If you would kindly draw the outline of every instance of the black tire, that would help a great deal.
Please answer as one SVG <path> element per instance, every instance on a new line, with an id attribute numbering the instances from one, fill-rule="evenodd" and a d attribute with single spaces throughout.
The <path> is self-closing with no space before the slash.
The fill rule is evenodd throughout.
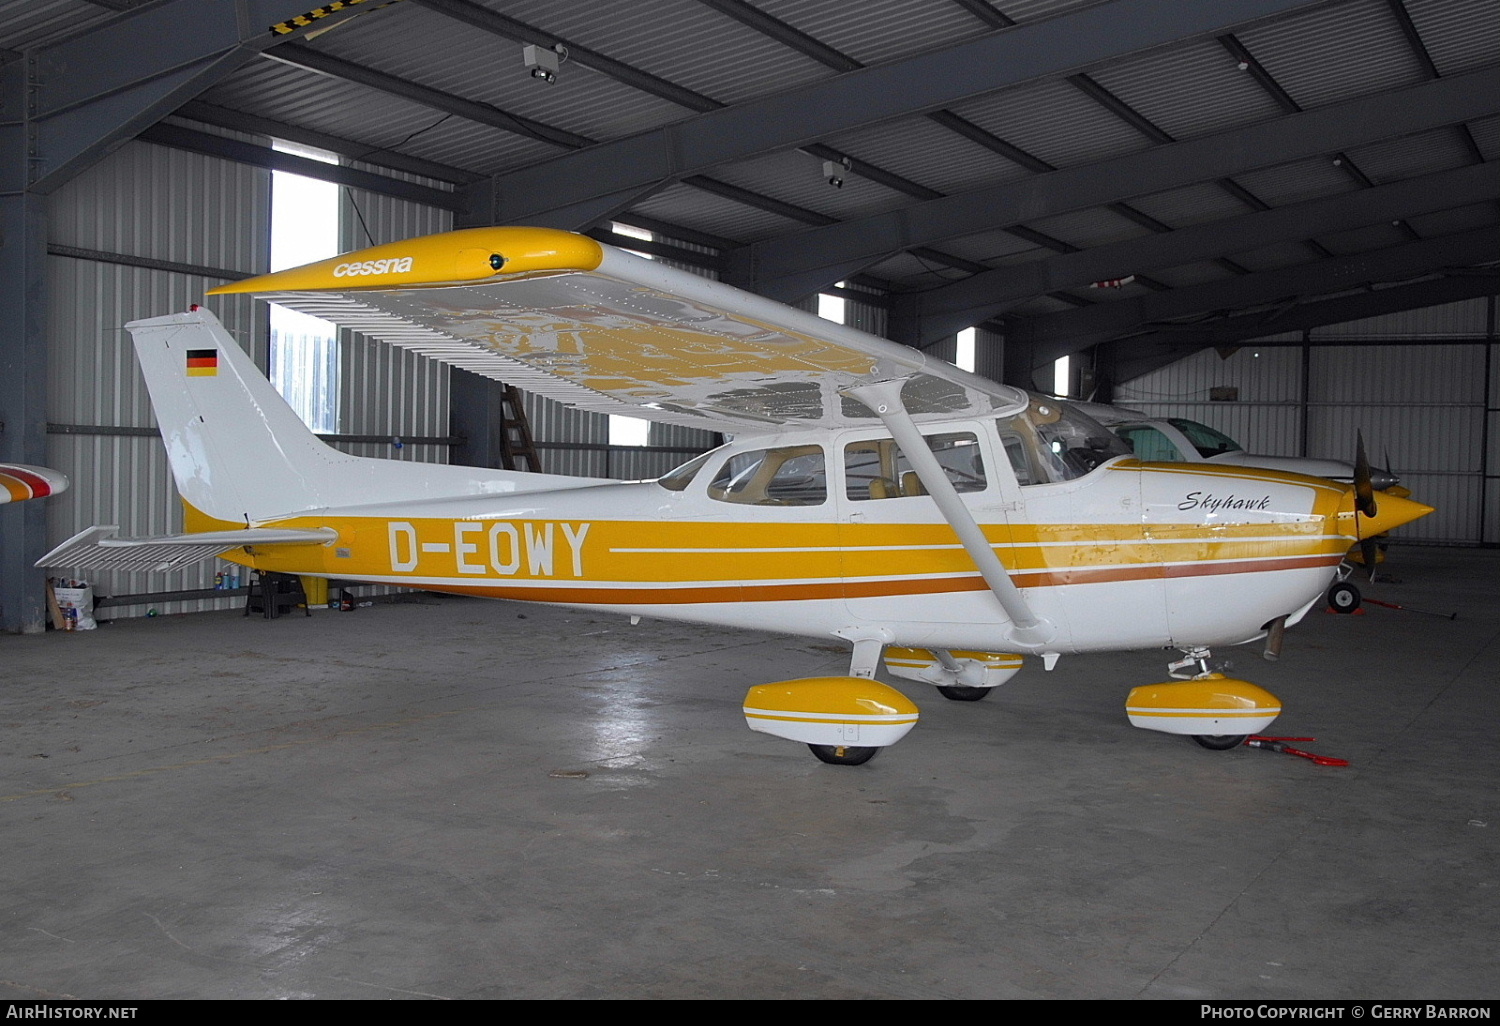
<path id="1" fill-rule="evenodd" d="M 1343 614 L 1351 614 L 1361 607 L 1361 594 L 1358 588 L 1351 582 L 1338 582 L 1331 586 L 1327 594 L 1328 606 L 1336 612 Z"/>
<path id="2" fill-rule="evenodd" d="M 1225 751 L 1241 746 L 1247 739 L 1249 735 L 1192 735 L 1192 739 L 1201 746 L 1207 749 L 1217 751 Z"/>
<path id="3" fill-rule="evenodd" d="M 979 701 L 987 696 L 992 689 L 986 687 L 956 686 L 938 686 L 937 690 L 944 697 L 952 701 L 973 702 Z"/>
<path id="4" fill-rule="evenodd" d="M 879 752 L 879 747 L 858 747 L 809 744 L 812 753 L 821 761 L 828 764 L 853 766 L 865 764 Z"/>

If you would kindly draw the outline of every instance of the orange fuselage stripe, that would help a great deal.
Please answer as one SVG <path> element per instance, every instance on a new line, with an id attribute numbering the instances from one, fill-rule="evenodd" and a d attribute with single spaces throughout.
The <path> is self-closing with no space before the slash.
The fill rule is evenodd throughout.
<path id="1" fill-rule="evenodd" d="M 424 590 L 527 601 L 625 605 L 682 604 L 806 600 L 926 595 L 985 591 L 988 585 L 978 575 L 915 580 L 875 581 L 855 580 L 775 585 L 701 586 L 654 588 L 543 587 L 490 585 L 422 584 Z M 1321 556 L 1304 558 L 1187 565 L 1158 565 L 1129 568 L 1087 569 L 1015 574 L 1011 578 L 1022 588 L 1129 581 L 1173 579 L 1301 568 L 1332 567 L 1340 563 L 1341 556 Z"/>

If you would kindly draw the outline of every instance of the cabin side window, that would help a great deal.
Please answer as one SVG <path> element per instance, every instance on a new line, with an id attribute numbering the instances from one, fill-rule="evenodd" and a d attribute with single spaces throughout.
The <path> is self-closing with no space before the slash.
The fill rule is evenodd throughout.
<path id="1" fill-rule="evenodd" d="M 845 447 L 845 487 L 848 498 L 855 501 L 919 496 L 927 493 L 918 476 L 893 439 L 883 438 L 852 442 Z M 966 432 L 924 436 L 927 443 L 956 491 L 963 493 L 984 491 L 988 485 L 977 436 Z"/>
<path id="2" fill-rule="evenodd" d="M 1147 425 L 1122 425 L 1115 428 L 1115 434 L 1124 440 L 1132 449 L 1137 458 L 1144 461 L 1163 462 L 1183 462 L 1183 457 L 1176 445 L 1159 430 Z"/>
<path id="3" fill-rule="evenodd" d="M 1026 436 L 1014 422 L 1018 418 L 1009 418 L 998 423 L 1000 442 L 1018 482 L 1022 486 L 1044 483 L 1047 479 L 1032 457 L 1033 445 L 1028 442 Z"/>
<path id="4" fill-rule="evenodd" d="M 815 444 L 736 453 L 724 462 L 707 489 L 710 498 L 720 501 L 743 504 L 782 506 L 809 506 L 822 504 L 828 498 L 824 450 Z"/>

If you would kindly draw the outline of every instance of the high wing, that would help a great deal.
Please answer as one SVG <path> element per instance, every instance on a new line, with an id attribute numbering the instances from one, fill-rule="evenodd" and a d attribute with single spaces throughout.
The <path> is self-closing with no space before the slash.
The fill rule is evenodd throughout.
<path id="1" fill-rule="evenodd" d="M 914 419 L 1012 413 L 1026 406 L 1023 391 L 991 382 L 924 353 L 568 232 L 539 228 L 474 228 L 393 243 L 219 287 L 212 294 L 250 293 L 578 408 L 736 434 L 766 433 L 796 426 L 827 427 L 875 423 L 875 413 L 845 394 L 852 387 L 905 378 L 902 401 Z"/>

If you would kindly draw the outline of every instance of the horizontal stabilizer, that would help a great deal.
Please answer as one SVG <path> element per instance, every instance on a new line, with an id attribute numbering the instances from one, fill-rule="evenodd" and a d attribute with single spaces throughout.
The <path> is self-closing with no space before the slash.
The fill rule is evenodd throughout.
<path id="1" fill-rule="evenodd" d="M 307 530 L 268 528 L 196 533 L 142 538 L 119 538 L 117 525 L 89 527 L 41 558 L 37 567 L 65 567 L 89 570 L 168 571 L 192 564 L 237 547 L 273 545 L 309 545 L 329 543 L 337 538 L 337 532 L 330 528 Z"/>

